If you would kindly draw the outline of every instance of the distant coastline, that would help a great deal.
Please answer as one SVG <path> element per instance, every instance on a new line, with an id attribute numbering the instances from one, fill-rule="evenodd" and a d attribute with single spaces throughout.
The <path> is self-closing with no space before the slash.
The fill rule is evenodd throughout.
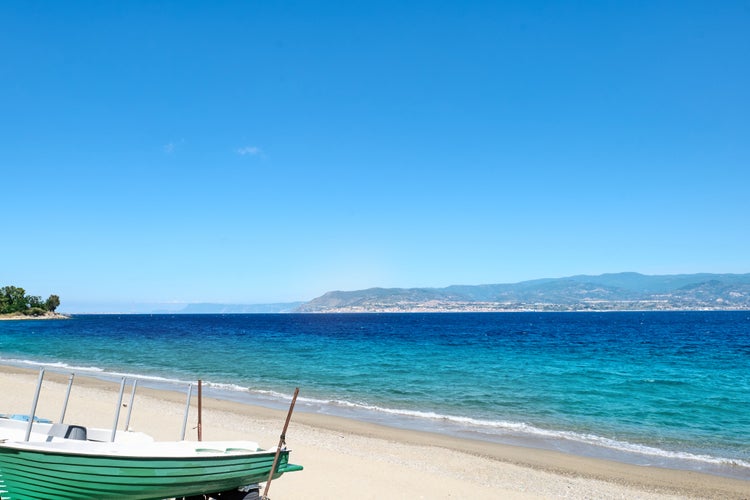
<path id="1" fill-rule="evenodd" d="M 512 284 L 456 285 L 440 288 L 376 288 L 354 291 L 331 291 L 296 308 L 295 312 L 325 313 L 389 312 L 585 312 L 630 311 L 695 311 L 750 310 L 750 274 L 723 274 L 647 275 L 626 272 L 594 276 L 586 275 L 527 281 Z"/>
<path id="2" fill-rule="evenodd" d="M 665 312 L 730 311 L 750 311 L 750 306 L 730 307 L 717 306 L 713 307 L 674 307 L 663 304 L 654 305 L 644 304 L 625 304 L 611 303 L 599 305 L 589 305 L 583 304 L 578 307 L 558 304 L 526 304 L 522 305 L 489 303 L 468 303 L 464 304 L 453 302 L 445 304 L 418 304 L 357 307 L 351 306 L 321 310 L 295 311 L 299 313 L 320 314 L 395 313 L 507 313 L 532 312 L 542 313 L 585 312 Z"/>

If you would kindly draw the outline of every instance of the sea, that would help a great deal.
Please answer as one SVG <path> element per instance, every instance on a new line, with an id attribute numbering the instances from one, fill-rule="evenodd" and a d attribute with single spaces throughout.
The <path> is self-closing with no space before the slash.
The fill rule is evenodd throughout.
<path id="1" fill-rule="evenodd" d="M 0 321 L 0 363 L 98 377 L 118 385 L 123 377 L 147 386 L 184 392 L 200 378 L 206 395 L 276 408 L 287 408 L 295 387 L 301 388 L 295 411 L 340 416 L 400 428 L 429 431 L 464 438 L 553 450 L 637 464 L 698 471 L 750 480 L 750 311 L 727 312 L 485 313 L 146 315 L 75 315 L 69 320 Z M 28 409 L 3 408 L 0 397 L 0 412 L 24 412 Z"/>

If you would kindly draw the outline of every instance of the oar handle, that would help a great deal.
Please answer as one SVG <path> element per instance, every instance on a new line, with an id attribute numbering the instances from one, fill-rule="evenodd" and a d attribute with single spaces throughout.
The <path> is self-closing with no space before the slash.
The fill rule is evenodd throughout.
<path id="1" fill-rule="evenodd" d="M 282 432 L 280 436 L 280 440 L 277 448 L 272 467 L 269 473 L 269 475 L 262 498 L 267 500 L 267 496 L 274 473 L 276 470 L 282 447 L 285 443 L 286 432 L 288 427 L 299 391 L 299 388 L 296 388 L 290 406 Z"/>

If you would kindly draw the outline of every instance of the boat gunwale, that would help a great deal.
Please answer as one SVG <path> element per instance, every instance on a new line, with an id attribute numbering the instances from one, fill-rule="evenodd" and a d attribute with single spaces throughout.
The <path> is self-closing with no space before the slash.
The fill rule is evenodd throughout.
<path id="1" fill-rule="evenodd" d="M 227 442 L 182 441 L 178 442 L 156 442 L 145 445 L 133 443 L 114 443 L 70 440 L 55 442 L 36 442 L 4 441 L 0 440 L 0 449 L 13 450 L 19 452 L 23 452 L 58 455 L 70 455 L 101 458 L 105 459 L 146 460 L 173 460 L 177 459 L 196 460 L 211 458 L 224 458 L 261 457 L 265 455 L 273 456 L 276 452 L 275 448 L 253 450 L 236 446 L 237 442 L 232 442 L 234 446 L 215 446 L 210 445 Z M 288 454 L 291 450 L 284 447 L 280 452 Z"/>

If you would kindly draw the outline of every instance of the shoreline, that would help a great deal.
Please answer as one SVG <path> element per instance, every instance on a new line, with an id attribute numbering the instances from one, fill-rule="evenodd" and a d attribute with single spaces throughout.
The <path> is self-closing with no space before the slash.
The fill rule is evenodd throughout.
<path id="1" fill-rule="evenodd" d="M 16 313 L 4 314 L 0 315 L 0 320 L 14 321 L 15 320 L 64 320 L 71 319 L 71 316 L 59 313 L 52 313 L 48 312 L 43 315 L 37 316 L 31 316 L 20 313 Z"/>
<path id="2" fill-rule="evenodd" d="M 305 498 L 381 498 L 384 488 L 391 486 L 397 489 L 397 498 L 445 498 L 453 495 L 487 499 L 500 497 L 521 498 L 560 497 L 595 498 L 750 498 L 750 482 L 697 472 L 627 464 L 551 451 L 461 438 L 421 431 L 401 429 L 339 417 L 296 411 L 287 435 L 294 463 L 305 465 L 305 471 L 284 476 L 272 485 L 275 498 L 299 498 L 299 491 L 306 491 Z M 268 447 L 276 443 L 286 412 L 212 397 L 203 397 L 203 432 L 206 439 L 253 439 Z M 185 395 L 175 391 L 138 387 L 133 408 L 133 427 L 161 439 L 177 439 L 185 408 Z M 111 429 L 118 390 L 117 384 L 77 373 L 65 421 Z M 38 374 L 35 370 L 0 364 L 0 380 L 4 395 L 0 408 L 1 413 L 28 413 Z M 37 415 L 58 418 L 67 382 L 67 373 L 47 370 Z M 195 426 L 197 398 L 193 393 L 189 429 Z M 128 401 L 131 386 L 126 386 L 124 401 Z M 249 436 L 239 432 L 241 428 L 252 429 Z M 125 412 L 121 412 L 120 428 L 124 422 Z"/>

